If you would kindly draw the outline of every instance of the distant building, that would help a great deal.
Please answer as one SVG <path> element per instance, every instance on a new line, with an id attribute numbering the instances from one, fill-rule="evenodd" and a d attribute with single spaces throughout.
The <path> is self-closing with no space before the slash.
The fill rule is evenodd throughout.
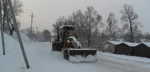
<path id="1" fill-rule="evenodd" d="M 136 46 L 135 50 L 135 54 L 136 56 L 149 57 L 150 59 L 150 42 L 144 42 Z"/>
<path id="2" fill-rule="evenodd" d="M 102 51 L 105 52 L 107 52 L 119 54 L 133 55 L 134 55 L 135 47 L 140 44 L 136 43 L 126 42 L 114 41 L 108 41 L 103 43 L 103 47 Z"/>
<path id="3" fill-rule="evenodd" d="M 122 43 L 116 46 L 116 53 L 118 54 L 122 54 L 129 55 L 130 53 L 131 47 L 125 44 L 126 43 Z"/>
<path id="4" fill-rule="evenodd" d="M 117 53 L 116 46 L 122 43 L 123 42 L 115 41 L 106 41 L 108 42 L 104 42 L 102 48 L 103 53 L 104 52 Z"/>
<path id="5" fill-rule="evenodd" d="M 118 54 L 132 55 L 135 56 L 133 55 L 137 56 L 148 57 L 150 58 L 150 42 L 135 43 L 127 42 L 113 41 L 106 41 L 108 42 L 104 42 L 102 47 L 102 51 L 104 52 L 108 52 Z"/>
<path id="6" fill-rule="evenodd" d="M 124 42 L 116 46 L 117 53 L 120 54 L 133 55 L 134 55 L 135 49 L 136 46 L 140 44 L 138 43 L 134 43 L 128 42 Z"/>

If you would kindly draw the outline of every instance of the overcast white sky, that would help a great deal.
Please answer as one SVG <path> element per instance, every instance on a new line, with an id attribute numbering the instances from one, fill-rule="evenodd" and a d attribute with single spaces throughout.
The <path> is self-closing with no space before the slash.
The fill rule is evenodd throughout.
<path id="1" fill-rule="evenodd" d="M 110 12 L 112 12 L 116 15 L 116 19 L 120 22 L 120 17 L 121 17 L 120 11 L 122 8 L 124 4 L 130 4 L 135 7 L 134 8 L 136 13 L 139 14 L 140 19 L 139 17 L 138 21 L 142 23 L 143 27 L 142 26 L 142 31 L 146 32 L 150 32 L 150 0 L 21 0 L 24 6 L 23 7 L 24 13 L 22 13 L 20 17 L 21 23 L 21 28 L 23 29 L 29 27 L 31 23 L 31 18 L 30 16 L 32 12 L 33 12 L 35 16 L 34 18 L 33 25 L 34 29 L 36 27 L 38 27 L 38 30 L 42 31 L 44 29 L 52 30 L 52 24 L 54 24 L 58 18 L 62 16 L 66 16 L 70 15 L 74 12 L 80 9 L 80 10 L 85 11 L 87 6 L 93 6 L 95 10 L 97 10 L 100 15 L 102 15 L 103 19 L 103 22 L 105 22 L 107 17 Z M 118 23 L 120 24 L 122 23 Z"/>

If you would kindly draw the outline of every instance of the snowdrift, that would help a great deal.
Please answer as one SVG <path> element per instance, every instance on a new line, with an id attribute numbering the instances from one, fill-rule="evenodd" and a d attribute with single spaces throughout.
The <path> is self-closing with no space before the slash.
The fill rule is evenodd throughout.
<path id="1" fill-rule="evenodd" d="M 24 63 L 20 48 L 18 41 L 11 37 L 7 34 L 4 33 L 5 43 L 6 56 L 5 54 L 3 57 L 2 52 L 1 37 L 1 30 L 0 33 L 0 72 L 20 72 L 23 70 L 19 69 L 24 66 Z"/>
<path id="2" fill-rule="evenodd" d="M 98 52 L 98 53 L 103 55 L 106 56 L 112 57 L 125 60 L 138 62 L 143 63 L 149 63 L 150 65 L 150 58 L 143 57 L 131 56 L 124 55 L 118 54 L 114 54 L 106 52 Z"/>
<path id="3" fill-rule="evenodd" d="M 23 42 L 30 42 L 30 41 L 29 37 L 25 34 L 20 32 L 20 35 Z M 14 32 L 12 36 L 14 39 L 18 40 L 16 32 Z"/>

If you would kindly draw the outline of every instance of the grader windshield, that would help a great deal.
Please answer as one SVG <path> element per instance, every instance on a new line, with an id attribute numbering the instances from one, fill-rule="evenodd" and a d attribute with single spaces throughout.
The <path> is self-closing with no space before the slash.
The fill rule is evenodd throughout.
<path id="1" fill-rule="evenodd" d="M 66 33 L 64 34 L 67 36 L 75 36 L 75 34 L 74 29 L 75 29 L 73 25 L 66 25 L 61 27 L 59 28 L 61 28 L 65 31 L 62 31 Z"/>

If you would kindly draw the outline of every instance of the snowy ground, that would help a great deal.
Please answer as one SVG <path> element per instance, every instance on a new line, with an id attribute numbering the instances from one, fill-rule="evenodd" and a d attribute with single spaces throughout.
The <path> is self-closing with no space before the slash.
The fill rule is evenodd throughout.
<path id="1" fill-rule="evenodd" d="M 106 52 L 99 52 L 97 53 L 105 56 L 113 57 L 119 59 L 131 61 L 143 63 L 148 64 L 150 64 L 150 58 L 143 57 L 135 56 L 122 55 L 124 54 L 120 55 L 122 54 L 114 54 Z"/>
<path id="2" fill-rule="evenodd" d="M 35 43 L 24 42 L 25 51 L 26 51 L 29 62 L 31 68 L 30 69 L 26 69 L 19 45 L 17 41 L 11 37 L 5 34 L 6 51 L 6 55 L 4 56 L 3 57 L 2 52 L 1 41 L 0 43 L 0 72 L 150 72 L 150 63 L 148 58 L 143 58 L 129 57 L 122 55 L 117 55 L 106 53 L 98 52 L 97 55 L 98 53 L 97 57 L 98 61 L 94 63 L 73 63 L 63 59 L 62 53 L 60 52 L 55 52 L 51 51 L 51 46 L 50 42 L 33 42 Z M 24 39 L 22 40 L 26 40 L 25 36 Z M 1 40 L 1 37 L 0 39 Z M 131 59 L 128 59 L 129 58 Z"/>

